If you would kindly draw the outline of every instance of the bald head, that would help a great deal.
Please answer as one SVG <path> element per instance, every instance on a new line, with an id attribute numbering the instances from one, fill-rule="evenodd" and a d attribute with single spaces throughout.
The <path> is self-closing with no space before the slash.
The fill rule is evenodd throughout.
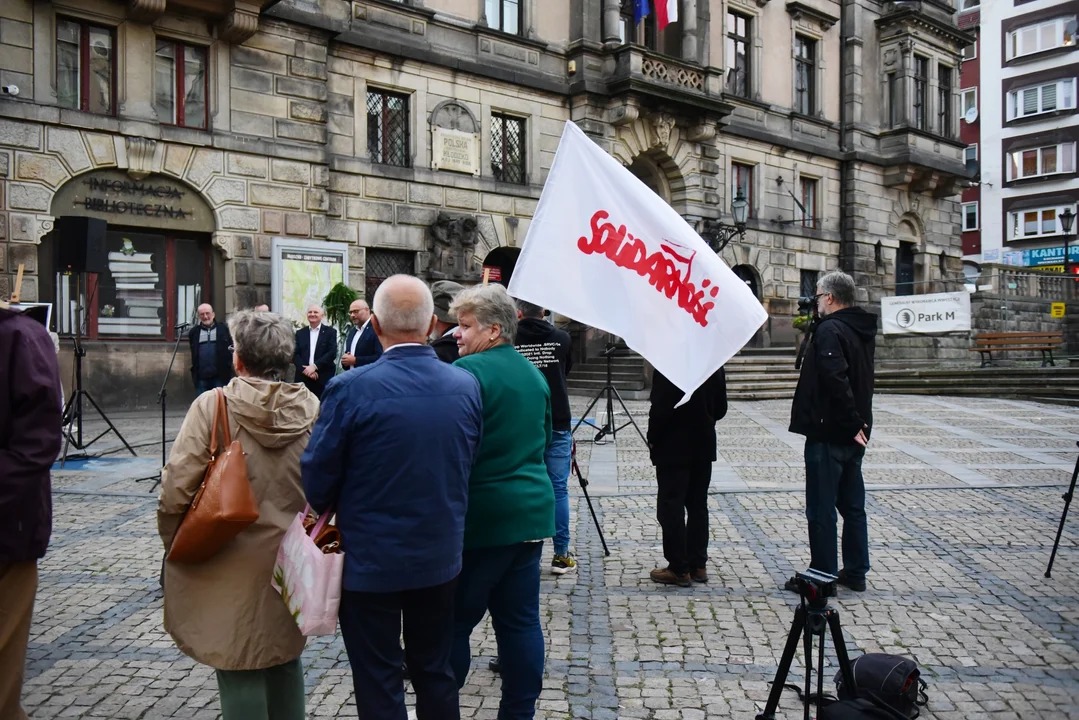
<path id="1" fill-rule="evenodd" d="M 362 325 L 370 318 L 371 312 L 367 302 L 362 299 L 357 299 L 350 304 L 349 315 L 350 320 L 354 325 L 358 327 Z"/>
<path id="2" fill-rule="evenodd" d="M 214 325 L 215 314 L 211 305 L 205 303 L 198 306 L 197 311 L 198 317 L 201 324 L 207 327 Z"/>
<path id="3" fill-rule="evenodd" d="M 417 278 L 406 275 L 396 275 L 387 279 L 378 288 L 374 296 L 373 326 L 384 348 L 397 344 L 409 342 L 425 343 L 435 323 L 433 298 L 427 285 Z"/>
<path id="4" fill-rule="evenodd" d="M 306 315 L 311 328 L 316 328 L 321 323 L 323 316 L 323 311 L 321 307 L 317 305 L 312 305 L 308 307 Z"/>

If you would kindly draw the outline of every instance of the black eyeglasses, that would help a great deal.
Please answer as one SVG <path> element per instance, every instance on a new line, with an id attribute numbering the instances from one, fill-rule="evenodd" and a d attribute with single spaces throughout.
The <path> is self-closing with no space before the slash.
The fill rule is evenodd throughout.
<path id="1" fill-rule="evenodd" d="M 235 345 L 230 345 L 228 346 L 228 350 L 230 353 L 234 353 L 235 351 Z"/>

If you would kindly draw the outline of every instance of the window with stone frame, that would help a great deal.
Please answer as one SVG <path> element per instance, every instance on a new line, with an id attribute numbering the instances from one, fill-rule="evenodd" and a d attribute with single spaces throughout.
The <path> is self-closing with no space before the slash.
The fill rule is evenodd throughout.
<path id="1" fill-rule="evenodd" d="M 116 106 L 116 48 L 114 28 L 63 17 L 56 17 L 55 62 L 57 102 L 60 107 L 106 115 L 114 115 Z"/>
<path id="2" fill-rule="evenodd" d="M 650 11 L 639 24 L 635 24 L 634 0 L 622 0 L 620 5 L 619 28 L 619 39 L 622 44 L 637 44 L 653 51 L 676 57 L 681 56 L 682 29 L 680 20 L 671 23 L 661 31 L 657 30 L 655 18 L 655 13 Z"/>
<path id="3" fill-rule="evenodd" d="M 898 72 L 892 72 L 887 74 L 887 82 L 889 113 L 889 127 L 894 128 L 899 126 L 902 121 L 902 112 L 901 87 Z"/>
<path id="4" fill-rule="evenodd" d="M 802 226 L 809 228 L 816 228 L 818 225 L 818 193 L 819 182 L 816 178 L 800 177 L 799 180 L 802 210 Z"/>
<path id="5" fill-rule="evenodd" d="M 160 123 L 205 130 L 208 125 L 208 71 L 207 48 L 193 45 L 167 38 L 157 38 L 154 62 L 154 106 Z"/>
<path id="6" fill-rule="evenodd" d="M 528 0 L 485 0 L 485 11 L 488 27 L 513 35 L 523 35 L 523 12 L 522 4 Z"/>
<path id="7" fill-rule="evenodd" d="M 731 196 L 732 200 L 737 197 L 740 191 L 748 203 L 748 212 L 747 217 L 755 217 L 755 212 L 753 173 L 756 166 L 753 165 L 735 162 L 731 166 L 732 183 L 731 186 Z"/>
<path id="8" fill-rule="evenodd" d="M 800 271 L 800 297 L 807 298 L 812 298 L 816 293 L 816 288 L 820 272 L 816 270 L 806 270 L 804 269 Z"/>
<path id="9" fill-rule="evenodd" d="M 389 277 L 399 274 L 412 275 L 415 271 L 415 253 L 409 251 L 391 250 L 375 248 L 368 248 L 365 253 L 365 295 L 369 302 L 373 300 L 375 292 L 380 284 Z"/>
<path id="10" fill-rule="evenodd" d="M 928 130 L 928 98 L 929 64 L 928 58 L 914 56 L 913 92 L 912 101 L 912 122 L 914 127 L 921 130 Z"/>
<path id="11" fill-rule="evenodd" d="M 742 97 L 749 97 L 752 91 L 750 55 L 752 47 L 752 17 L 733 11 L 728 11 L 726 17 L 726 92 Z"/>
<path id="12" fill-rule="evenodd" d="M 366 97 L 368 153 L 370 160 L 375 163 L 401 167 L 411 166 L 410 136 L 409 96 L 377 89 L 369 89 Z"/>
<path id="13" fill-rule="evenodd" d="M 492 112 L 491 121 L 491 168 L 494 176 L 498 181 L 527 185 L 526 128 L 527 121 L 523 118 Z"/>
<path id="14" fill-rule="evenodd" d="M 915 243 L 909 242 L 900 242 L 896 259 L 896 296 L 914 295 L 915 291 Z"/>
<path id="15" fill-rule="evenodd" d="M 949 66 L 940 64 L 938 68 L 937 129 L 940 135 L 950 138 L 955 137 L 953 105 L 953 86 L 954 70 Z"/>
<path id="16" fill-rule="evenodd" d="M 795 35 L 795 111 L 805 115 L 812 115 L 816 109 L 816 55 L 817 41 L 802 35 Z"/>

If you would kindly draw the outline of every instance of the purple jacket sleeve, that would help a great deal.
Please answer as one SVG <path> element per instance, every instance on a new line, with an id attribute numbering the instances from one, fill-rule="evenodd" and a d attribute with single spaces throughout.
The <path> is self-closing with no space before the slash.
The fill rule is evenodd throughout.
<path id="1" fill-rule="evenodd" d="M 11 412 L 9 424 L 11 432 L 0 448 L 0 505 L 11 503 L 25 494 L 28 485 L 46 477 L 61 448 L 61 423 L 62 401 L 60 394 L 58 362 L 54 345 L 46 330 L 40 326 L 22 325 L 21 319 L 10 318 L 4 324 L 18 323 L 11 338 L 8 398 L 11 406 L 3 409 Z"/>

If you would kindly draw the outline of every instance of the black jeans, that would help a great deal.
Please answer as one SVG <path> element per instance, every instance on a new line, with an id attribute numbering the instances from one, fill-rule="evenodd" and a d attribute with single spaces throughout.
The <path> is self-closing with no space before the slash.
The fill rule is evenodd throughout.
<path id="1" fill-rule="evenodd" d="M 454 639 L 454 601 L 457 578 L 442 585 L 393 593 L 342 592 L 339 617 L 342 634 L 352 670 L 359 720 L 407 720 L 402 665 L 406 659 L 416 697 L 417 720 L 459 720 L 458 686 L 449 662 Z M 401 649 L 402 616 L 405 649 Z"/>
<path id="2" fill-rule="evenodd" d="M 662 530 L 664 555 L 672 572 L 683 574 L 692 570 L 704 568 L 707 562 L 708 526 L 707 493 L 711 479 L 712 461 L 694 461 L 683 465 L 657 465 L 656 470 L 658 489 L 657 518 Z"/>

